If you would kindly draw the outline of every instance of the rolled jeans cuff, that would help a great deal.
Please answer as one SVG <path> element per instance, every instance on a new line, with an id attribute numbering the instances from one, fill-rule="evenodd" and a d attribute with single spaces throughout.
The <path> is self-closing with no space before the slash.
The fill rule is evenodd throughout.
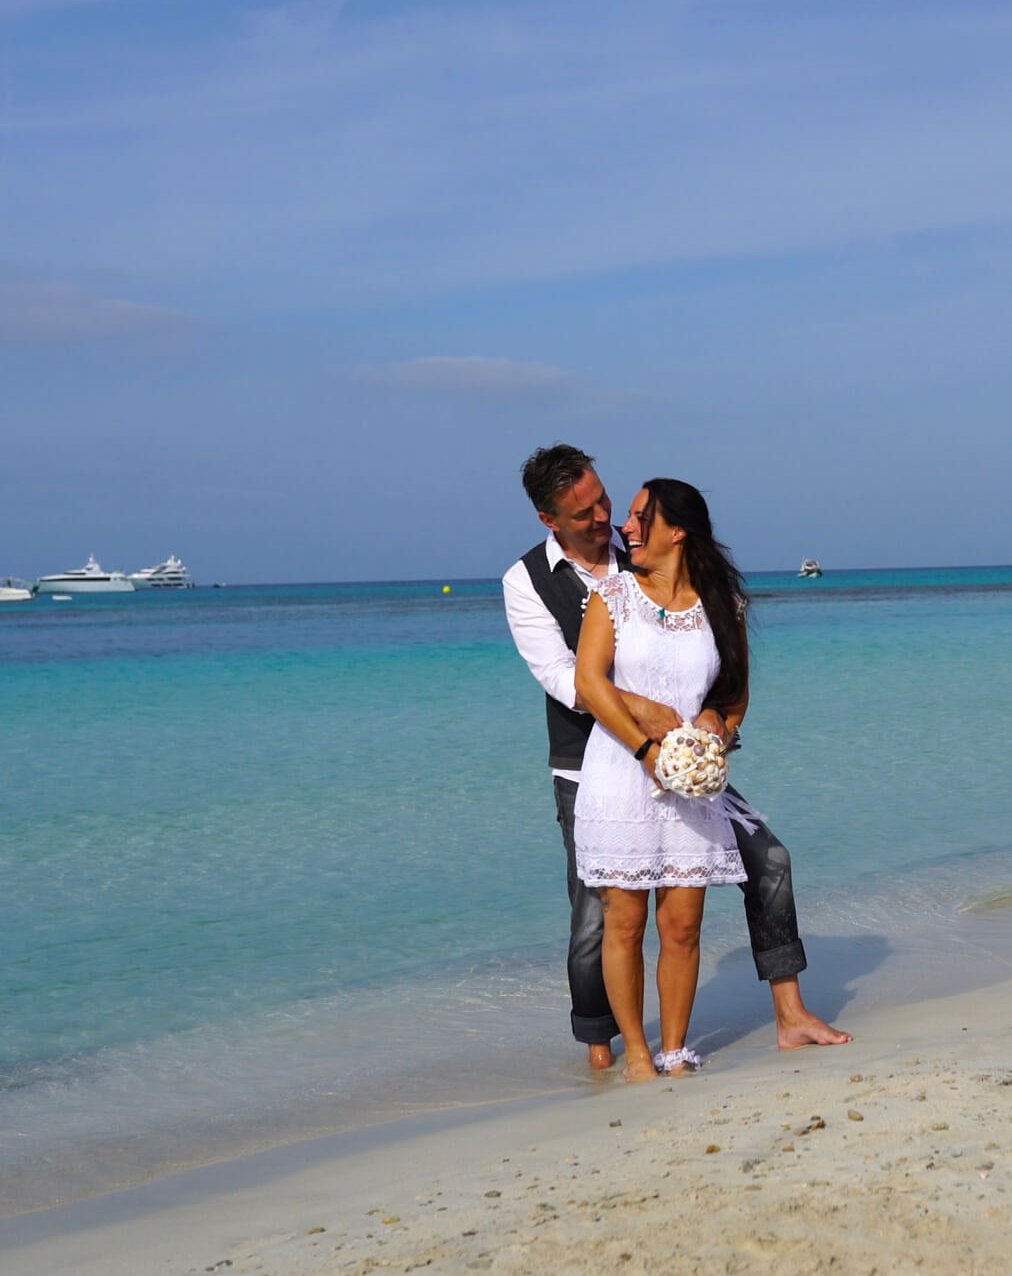
<path id="1" fill-rule="evenodd" d="M 571 1011 L 571 1026 L 574 1039 L 583 1044 L 592 1045 L 610 1043 L 611 1039 L 619 1034 L 618 1026 L 612 1014 L 593 1018 L 577 1015 L 575 1011 Z"/>
<path id="2" fill-rule="evenodd" d="M 800 938 L 776 948 L 753 953 L 754 960 L 759 980 L 766 981 L 797 975 L 808 966 L 803 944 Z"/>

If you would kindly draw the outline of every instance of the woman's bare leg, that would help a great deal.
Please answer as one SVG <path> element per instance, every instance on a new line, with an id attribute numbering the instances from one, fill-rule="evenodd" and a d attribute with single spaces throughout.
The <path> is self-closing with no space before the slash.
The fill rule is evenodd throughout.
<path id="1" fill-rule="evenodd" d="M 706 888 L 686 887 L 666 887 L 657 890 L 656 919 L 660 943 L 657 977 L 661 1021 L 662 1051 L 669 1052 L 684 1048 L 698 980 L 700 953 L 700 936 Z"/>
<path id="2" fill-rule="evenodd" d="M 643 939 L 649 907 L 649 892 L 610 887 L 600 889 L 604 920 L 604 933 L 602 947 L 602 966 L 609 1003 L 623 1038 L 626 1056 L 624 1074 L 626 1081 L 652 1080 L 656 1074 L 643 1026 L 644 984 Z"/>

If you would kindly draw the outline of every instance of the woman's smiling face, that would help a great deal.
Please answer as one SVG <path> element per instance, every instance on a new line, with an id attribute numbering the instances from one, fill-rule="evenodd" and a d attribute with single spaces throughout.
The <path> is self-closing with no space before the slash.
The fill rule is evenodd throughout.
<path id="1" fill-rule="evenodd" d="M 655 559 L 679 540 L 683 539 L 684 533 L 668 524 L 649 491 L 643 487 L 631 503 L 628 517 L 622 529 L 628 541 L 630 558 L 635 566 L 645 566 L 648 559 Z"/>
<path id="2" fill-rule="evenodd" d="M 649 509 L 651 504 L 650 493 L 644 488 L 639 491 L 631 504 L 628 517 L 622 529 L 628 541 L 630 557 L 634 563 L 639 563 L 643 551 L 658 520 L 655 513 Z"/>

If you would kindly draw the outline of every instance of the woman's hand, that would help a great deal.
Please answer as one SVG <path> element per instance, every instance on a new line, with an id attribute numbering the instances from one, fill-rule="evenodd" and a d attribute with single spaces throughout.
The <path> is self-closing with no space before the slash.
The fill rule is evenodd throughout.
<path id="1" fill-rule="evenodd" d="M 725 719 L 716 709 L 708 708 L 702 711 L 694 721 L 694 725 L 700 729 L 717 736 L 726 747 L 734 734 L 728 727 Z"/>
<path id="2" fill-rule="evenodd" d="M 655 787 L 659 784 L 656 773 L 656 767 L 660 751 L 660 745 L 655 741 L 642 760 L 641 764 Z"/>

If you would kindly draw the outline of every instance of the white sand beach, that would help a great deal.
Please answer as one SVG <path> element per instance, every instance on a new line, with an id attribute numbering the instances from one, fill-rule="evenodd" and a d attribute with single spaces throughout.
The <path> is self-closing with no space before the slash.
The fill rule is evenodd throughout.
<path id="1" fill-rule="evenodd" d="M 289 1276 L 400 1271 L 771 1273 L 943 1273 L 947 1276 L 992 1276 L 1007 1271 L 1012 1188 L 1012 981 L 966 993 L 847 1017 L 856 1039 L 850 1046 L 780 1053 L 765 1030 L 754 1032 L 689 1078 L 628 1087 L 615 1074 L 569 1094 L 459 1110 L 358 1140 L 322 1139 L 167 1178 L 118 1194 L 0 1223 L 5 1276 L 112 1276 L 212 1272 Z"/>

